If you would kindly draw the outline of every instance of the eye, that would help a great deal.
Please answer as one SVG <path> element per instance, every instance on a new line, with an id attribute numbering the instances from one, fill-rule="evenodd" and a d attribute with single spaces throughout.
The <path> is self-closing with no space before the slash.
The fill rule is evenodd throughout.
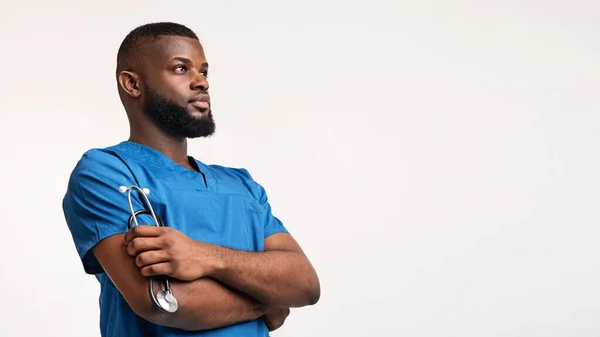
<path id="1" fill-rule="evenodd" d="M 205 71 L 201 71 L 201 74 L 206 78 L 208 78 L 208 70 L 203 70 Z"/>
<path id="2" fill-rule="evenodd" d="M 174 68 L 175 71 L 184 72 L 185 72 L 189 69 L 184 65 L 179 65 Z"/>

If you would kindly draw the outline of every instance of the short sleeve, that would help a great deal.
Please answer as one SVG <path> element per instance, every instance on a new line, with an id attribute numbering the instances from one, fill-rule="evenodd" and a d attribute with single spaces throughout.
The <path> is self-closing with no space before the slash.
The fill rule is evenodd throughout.
<path id="1" fill-rule="evenodd" d="M 265 190 L 261 185 L 257 183 L 257 186 L 259 198 L 259 203 L 264 210 L 266 219 L 264 226 L 264 239 L 274 234 L 281 233 L 288 233 L 287 229 L 280 219 L 273 214 L 271 206 L 268 200 L 267 194 Z"/>
<path id="2" fill-rule="evenodd" d="M 113 235 L 126 232 L 128 228 L 127 224 L 130 214 L 129 206 L 126 193 L 121 193 L 118 187 L 135 184 L 133 176 L 125 164 L 116 155 L 100 150 L 90 150 L 84 154 L 70 175 L 67 190 L 62 203 L 65 219 L 86 274 L 98 274 L 104 272 L 91 250 L 98 243 L 104 239 Z M 139 198 L 132 198 L 134 209 L 139 209 L 141 205 Z"/>
<path id="3" fill-rule="evenodd" d="M 249 172 L 245 169 L 241 169 L 244 175 L 247 180 L 247 185 L 252 186 L 253 194 L 261 209 L 264 216 L 264 239 L 274 234 L 281 233 L 288 233 L 289 231 L 279 218 L 274 215 L 269 201 L 267 193 L 264 187 L 259 183 L 253 179 Z"/>

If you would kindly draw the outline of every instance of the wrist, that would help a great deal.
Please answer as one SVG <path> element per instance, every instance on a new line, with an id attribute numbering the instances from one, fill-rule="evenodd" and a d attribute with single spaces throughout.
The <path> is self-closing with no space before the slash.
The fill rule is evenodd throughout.
<path id="1" fill-rule="evenodd" d="M 227 269 L 227 248 L 215 245 L 212 248 L 213 252 L 210 254 L 211 258 L 207 260 L 208 264 L 207 276 L 215 277 L 225 270 Z"/>

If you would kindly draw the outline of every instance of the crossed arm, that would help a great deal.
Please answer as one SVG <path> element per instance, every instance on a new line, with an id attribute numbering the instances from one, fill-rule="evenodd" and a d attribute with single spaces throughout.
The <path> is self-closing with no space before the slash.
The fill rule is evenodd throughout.
<path id="1" fill-rule="evenodd" d="M 94 247 L 93 252 L 104 269 L 136 314 L 153 323 L 188 330 L 207 330 L 255 319 L 268 314 L 277 315 L 277 311 L 314 304 L 319 300 L 320 288 L 318 278 L 312 266 L 292 236 L 286 233 L 275 234 L 265 239 L 265 252 L 247 252 L 234 250 L 193 240 L 177 230 L 168 227 L 136 226 L 126 233 L 106 238 Z M 166 275 L 172 278 L 171 286 L 179 304 L 179 310 L 172 315 L 159 312 L 149 298 L 147 290 L 147 276 Z"/>

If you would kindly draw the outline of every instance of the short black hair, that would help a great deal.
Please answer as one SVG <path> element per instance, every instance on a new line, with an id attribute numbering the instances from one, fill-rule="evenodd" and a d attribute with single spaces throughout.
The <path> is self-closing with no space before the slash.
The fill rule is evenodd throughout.
<path id="1" fill-rule="evenodd" d="M 138 56 L 136 53 L 148 44 L 160 36 L 181 36 L 199 40 L 198 36 L 189 28 L 181 24 L 170 22 L 157 22 L 153 23 L 150 23 L 139 26 L 130 32 L 123 40 L 118 50 L 117 57 L 117 71 L 119 71 L 125 60 Z"/>

